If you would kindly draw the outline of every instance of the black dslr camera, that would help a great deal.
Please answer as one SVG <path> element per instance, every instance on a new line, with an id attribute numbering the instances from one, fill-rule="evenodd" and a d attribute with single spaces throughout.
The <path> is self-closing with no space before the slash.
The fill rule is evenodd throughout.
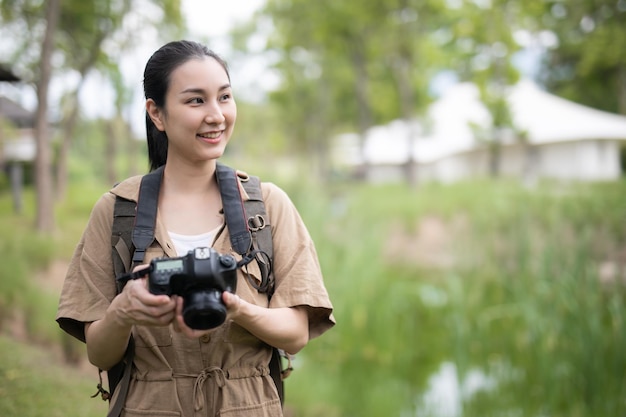
<path id="1" fill-rule="evenodd" d="M 179 295 L 183 297 L 183 317 L 185 322 L 190 328 L 203 330 L 217 327 L 225 321 L 227 311 L 222 299 L 222 292 L 227 291 L 235 294 L 237 278 L 237 262 L 233 256 L 220 254 L 212 248 L 200 247 L 191 251 L 185 256 L 174 258 L 159 258 L 151 261 L 148 277 L 148 287 L 151 294 Z"/>

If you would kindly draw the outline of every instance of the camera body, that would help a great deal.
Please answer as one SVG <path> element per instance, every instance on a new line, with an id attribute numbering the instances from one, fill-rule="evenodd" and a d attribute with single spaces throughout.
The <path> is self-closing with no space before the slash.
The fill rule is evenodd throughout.
<path id="1" fill-rule="evenodd" d="M 157 295 L 178 295 L 183 297 L 183 317 L 185 322 L 190 328 L 202 330 L 214 328 L 222 324 L 226 318 L 226 308 L 222 300 L 222 292 L 227 291 L 235 294 L 237 279 L 237 262 L 233 256 L 220 254 L 212 248 L 206 247 L 198 247 L 183 256 L 175 258 L 163 258 L 153 259 L 150 264 L 150 271 L 148 275 L 148 288 L 151 293 Z"/>

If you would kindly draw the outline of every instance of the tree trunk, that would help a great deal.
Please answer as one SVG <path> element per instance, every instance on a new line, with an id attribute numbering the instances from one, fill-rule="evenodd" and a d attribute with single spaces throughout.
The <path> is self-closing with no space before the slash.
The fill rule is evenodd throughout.
<path id="1" fill-rule="evenodd" d="M 372 124 L 372 118 L 368 95 L 368 77 L 366 69 L 366 61 L 359 46 L 355 46 L 352 52 L 351 57 L 352 65 L 356 75 L 355 80 L 355 94 L 357 102 L 358 113 L 359 139 L 359 149 L 362 159 L 361 171 L 358 177 L 367 178 L 370 163 L 366 160 L 364 152 L 365 148 L 365 134 L 367 130 Z"/>
<path id="2" fill-rule="evenodd" d="M 57 162 L 56 189 L 58 201 L 64 199 L 66 192 L 68 180 L 68 156 L 74 136 L 75 128 L 79 118 L 79 96 L 85 82 L 85 78 L 90 69 L 94 67 L 97 61 L 99 52 L 106 36 L 106 33 L 100 33 L 94 40 L 90 47 L 90 52 L 86 59 L 81 63 L 79 69 L 80 79 L 78 85 L 69 98 L 70 104 L 69 116 L 63 123 L 63 129 L 64 133 L 61 139 L 61 143 Z"/>
<path id="3" fill-rule="evenodd" d="M 17 214 L 22 214 L 23 208 L 23 163 L 20 161 L 12 161 L 10 164 L 9 174 L 10 178 L 13 201 L 14 212 Z"/>
<path id="4" fill-rule="evenodd" d="M 4 172 L 5 167 L 4 146 L 5 139 L 4 136 L 5 135 L 4 130 L 4 125 L 5 121 L 3 117 L 4 116 L 0 116 L 0 172 Z"/>
<path id="5" fill-rule="evenodd" d="M 618 105 L 619 113 L 626 116 L 626 64 L 621 64 L 618 69 Z"/>
<path id="6" fill-rule="evenodd" d="M 105 141 L 105 163 L 106 177 L 109 185 L 111 186 L 117 182 L 118 182 L 115 163 L 116 163 L 117 147 L 117 130 L 118 123 L 121 119 L 121 116 L 110 120 L 106 121 L 106 129 L 108 138 Z"/>
<path id="7" fill-rule="evenodd" d="M 127 146 L 127 152 L 129 156 L 128 176 L 138 175 L 145 172 L 145 168 L 140 168 L 138 164 L 141 159 L 139 153 L 139 141 L 134 138 L 134 134 L 128 122 L 124 122 L 124 127 L 128 140 L 126 140 Z"/>
<path id="8" fill-rule="evenodd" d="M 56 200 L 58 201 L 63 200 L 66 194 L 68 179 L 68 156 L 78 117 L 78 93 L 80 89 L 77 89 L 72 100 L 76 101 L 72 105 L 68 118 L 64 121 L 62 129 L 63 133 L 57 159 L 56 180 Z"/>
<path id="9" fill-rule="evenodd" d="M 48 0 L 46 11 L 46 29 L 42 44 L 41 57 L 41 70 L 40 79 L 37 85 L 37 96 L 38 102 L 36 116 L 35 136 L 37 153 L 35 162 L 37 203 L 36 212 L 36 229 L 42 233 L 51 233 L 54 226 L 54 204 L 52 195 L 51 160 L 51 152 L 50 135 L 48 123 L 48 93 L 52 70 L 51 58 L 54 47 L 54 37 L 60 13 L 60 0 Z"/>
<path id="10" fill-rule="evenodd" d="M 488 146 L 489 152 L 489 173 L 490 177 L 494 178 L 498 178 L 500 175 L 501 144 L 501 136 L 499 127 L 492 130 L 493 136 Z"/>
<path id="11" fill-rule="evenodd" d="M 398 56 L 395 61 L 393 68 L 394 76 L 398 90 L 400 99 L 400 104 L 402 117 L 407 124 L 407 143 L 408 151 L 407 160 L 405 164 L 405 178 L 408 184 L 412 187 L 417 186 L 417 162 L 415 159 L 413 151 L 416 145 L 418 132 L 416 132 L 415 125 L 413 118 L 413 113 L 415 106 L 415 97 L 411 83 L 411 61 L 410 57 L 404 56 Z"/>

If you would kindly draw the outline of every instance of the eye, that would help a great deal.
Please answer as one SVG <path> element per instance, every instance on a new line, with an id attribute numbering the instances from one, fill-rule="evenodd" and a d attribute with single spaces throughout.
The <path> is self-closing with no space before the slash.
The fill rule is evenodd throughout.
<path id="1" fill-rule="evenodd" d="M 226 101 L 230 99 L 232 97 L 230 93 L 226 93 L 220 96 L 220 101 Z"/>
<path id="2" fill-rule="evenodd" d="M 190 99 L 186 102 L 189 104 L 200 104 L 204 103 L 204 100 L 200 97 L 195 97 Z"/>

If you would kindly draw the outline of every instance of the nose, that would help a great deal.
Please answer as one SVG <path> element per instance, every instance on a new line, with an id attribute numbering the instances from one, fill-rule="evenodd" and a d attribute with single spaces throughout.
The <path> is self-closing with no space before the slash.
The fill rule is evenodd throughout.
<path id="1" fill-rule="evenodd" d="M 213 103 L 208 105 L 205 117 L 205 121 L 209 124 L 220 124 L 224 122 L 225 118 L 219 103 Z"/>

